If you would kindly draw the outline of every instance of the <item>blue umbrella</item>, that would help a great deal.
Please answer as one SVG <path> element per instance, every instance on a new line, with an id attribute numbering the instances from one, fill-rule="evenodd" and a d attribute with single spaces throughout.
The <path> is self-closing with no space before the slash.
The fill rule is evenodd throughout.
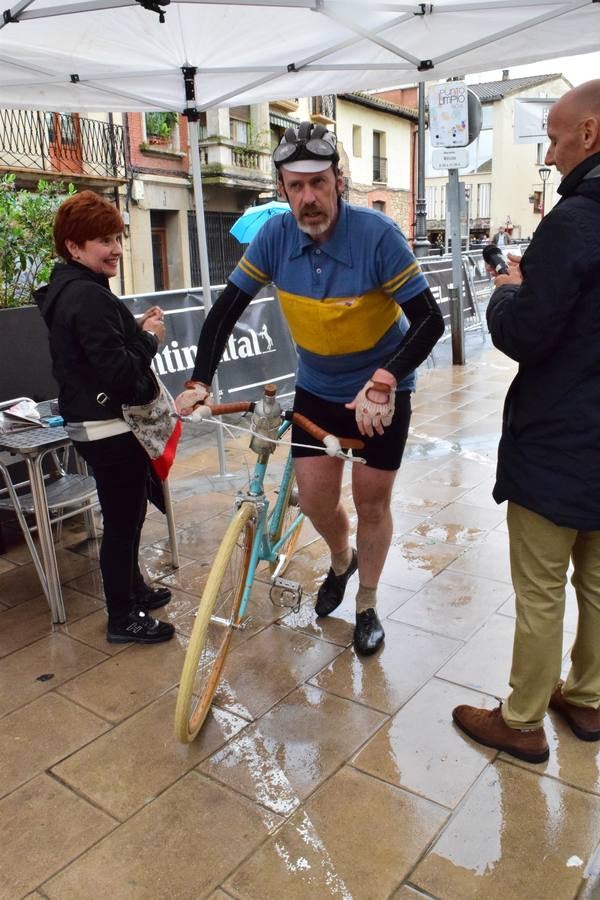
<path id="1" fill-rule="evenodd" d="M 250 243 L 255 236 L 269 218 L 284 213 L 290 209 L 289 204 L 285 202 L 272 201 L 267 203 L 248 208 L 230 229 L 230 233 L 241 243 Z"/>

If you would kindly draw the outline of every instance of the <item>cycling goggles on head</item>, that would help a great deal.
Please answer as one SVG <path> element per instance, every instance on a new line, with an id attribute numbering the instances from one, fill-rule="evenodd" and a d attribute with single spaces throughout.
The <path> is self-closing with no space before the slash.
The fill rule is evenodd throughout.
<path id="1" fill-rule="evenodd" d="M 322 125 L 315 125 L 309 122 L 303 122 L 297 128 L 287 128 L 273 155 L 273 160 L 276 167 L 301 160 L 314 160 L 336 164 L 339 160 L 339 155 L 336 148 L 336 136 Z"/>

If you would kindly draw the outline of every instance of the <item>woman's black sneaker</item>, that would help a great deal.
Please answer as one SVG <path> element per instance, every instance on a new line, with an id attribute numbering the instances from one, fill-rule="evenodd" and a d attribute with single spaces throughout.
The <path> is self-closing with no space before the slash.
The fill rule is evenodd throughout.
<path id="1" fill-rule="evenodd" d="M 357 569 L 358 565 L 357 556 L 357 551 L 352 548 L 352 557 L 351 562 L 347 570 L 340 575 L 336 575 L 332 567 L 330 568 L 325 580 L 319 589 L 315 606 L 315 611 L 320 618 L 328 615 L 340 605 L 343 599 L 346 586 L 348 581 Z"/>
<path id="2" fill-rule="evenodd" d="M 142 590 L 136 592 L 132 598 L 134 603 L 146 611 L 152 610 L 163 606 L 169 603 L 172 598 L 172 593 L 167 587 L 161 586 L 153 588 L 148 585 L 144 585 Z"/>
<path id="3" fill-rule="evenodd" d="M 139 607 L 130 613 L 126 623 L 116 625 L 109 623 L 107 630 L 107 641 L 111 643 L 123 643 L 134 642 L 148 644 L 164 642 L 172 638 L 175 632 L 174 625 L 152 618 L 143 608 Z"/>

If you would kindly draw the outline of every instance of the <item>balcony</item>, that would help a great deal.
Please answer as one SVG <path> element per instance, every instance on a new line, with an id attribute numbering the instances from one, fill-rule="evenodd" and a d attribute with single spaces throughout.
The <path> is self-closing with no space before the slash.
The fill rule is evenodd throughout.
<path id="1" fill-rule="evenodd" d="M 23 110 L 0 110 L 0 169 L 27 175 L 34 173 L 92 181 L 99 179 L 116 183 L 124 180 L 126 175 L 122 126 L 80 117 L 77 113 L 69 114 Z"/>
<path id="2" fill-rule="evenodd" d="M 275 184 L 272 175 L 271 150 L 237 144 L 224 138 L 213 136 L 200 141 L 200 152 L 203 183 L 259 191 L 272 189 Z"/>
<path id="3" fill-rule="evenodd" d="M 387 184 L 387 158 L 378 156 L 373 156 L 373 183 L 380 183 Z"/>

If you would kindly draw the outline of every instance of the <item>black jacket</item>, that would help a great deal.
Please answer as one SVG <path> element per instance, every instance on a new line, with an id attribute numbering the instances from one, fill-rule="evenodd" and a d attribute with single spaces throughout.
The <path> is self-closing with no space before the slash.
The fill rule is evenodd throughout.
<path id="1" fill-rule="evenodd" d="M 545 517 L 560 526 L 583 530 L 600 530 L 600 152 L 578 165 L 560 184 L 561 201 L 544 217 L 521 261 L 522 286 L 503 285 L 493 293 L 486 316 L 494 345 L 519 363 L 519 370 L 506 396 L 494 499 L 498 502 L 509 499 Z"/>
<path id="2" fill-rule="evenodd" d="M 107 278 L 76 262 L 56 264 L 50 282 L 35 293 L 35 300 L 48 327 L 54 377 L 59 385 L 59 409 L 66 422 L 112 419 L 121 415 L 121 403 L 148 403 L 154 396 L 155 389 L 150 370 L 150 363 L 157 350 L 157 341 L 152 334 L 142 331 L 129 310 L 110 290 Z M 106 393 L 110 398 L 104 407 L 97 400 L 97 395 Z"/>

